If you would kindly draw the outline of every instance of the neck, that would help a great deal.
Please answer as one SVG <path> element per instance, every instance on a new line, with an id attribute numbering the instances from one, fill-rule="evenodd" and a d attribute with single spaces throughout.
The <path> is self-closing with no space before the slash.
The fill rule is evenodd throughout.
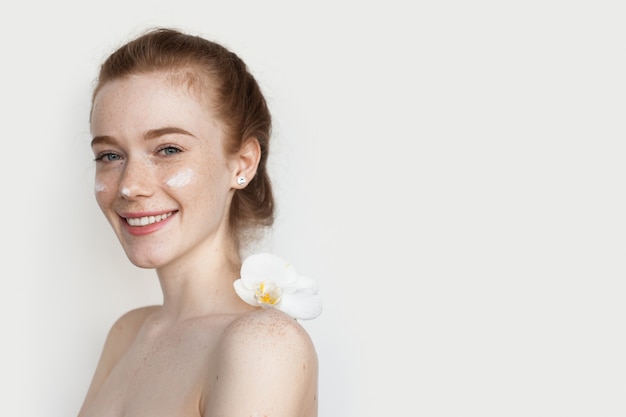
<path id="1" fill-rule="evenodd" d="M 195 317 L 218 314 L 234 314 L 248 310 L 249 306 L 242 301 L 236 294 L 233 288 L 233 283 L 239 276 L 241 261 L 238 255 L 235 256 L 233 251 L 225 252 L 217 250 L 205 250 L 195 256 L 186 257 L 158 269 L 157 273 L 163 294 L 163 303 L 162 314 L 173 320 L 182 320 Z"/>

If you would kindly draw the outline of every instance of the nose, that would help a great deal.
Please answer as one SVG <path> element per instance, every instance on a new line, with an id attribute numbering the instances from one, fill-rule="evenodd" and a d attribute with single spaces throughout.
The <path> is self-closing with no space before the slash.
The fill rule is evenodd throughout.
<path id="1" fill-rule="evenodd" d="M 128 158 L 125 165 L 120 179 L 118 193 L 122 198 L 131 199 L 150 196 L 153 192 L 152 171 L 148 161 Z"/>

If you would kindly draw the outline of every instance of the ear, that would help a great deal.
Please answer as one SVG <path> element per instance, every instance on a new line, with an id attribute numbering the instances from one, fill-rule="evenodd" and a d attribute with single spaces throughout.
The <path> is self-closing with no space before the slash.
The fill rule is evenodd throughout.
<path id="1" fill-rule="evenodd" d="M 246 187 L 246 185 L 255 177 L 261 154 L 261 150 L 258 140 L 254 137 L 250 137 L 245 141 L 237 155 L 235 157 L 235 166 L 234 175 L 232 179 L 232 184 L 233 188 L 241 189 Z M 246 181 L 241 182 L 240 178 L 242 178 Z"/>

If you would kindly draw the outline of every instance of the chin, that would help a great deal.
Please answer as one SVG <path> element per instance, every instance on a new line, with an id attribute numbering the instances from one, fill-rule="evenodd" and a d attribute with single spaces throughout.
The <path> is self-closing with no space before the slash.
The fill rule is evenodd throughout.
<path id="1" fill-rule="evenodd" d="M 169 260 L 154 254 L 154 253 L 147 256 L 142 254 L 133 253 L 133 252 L 126 251 L 127 259 L 135 266 L 144 269 L 155 269 L 160 267 L 166 264 Z"/>
<path id="2" fill-rule="evenodd" d="M 144 261 L 135 260 L 129 257 L 130 262 L 135 266 L 139 268 L 146 269 L 155 269 L 159 267 L 161 265 L 153 263 Z"/>

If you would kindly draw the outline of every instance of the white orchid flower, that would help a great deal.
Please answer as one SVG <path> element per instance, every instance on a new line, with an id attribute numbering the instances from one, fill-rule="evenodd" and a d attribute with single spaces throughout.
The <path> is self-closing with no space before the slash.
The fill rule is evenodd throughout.
<path id="1" fill-rule="evenodd" d="M 322 311 L 321 298 L 318 293 L 317 282 L 313 279 L 298 275 L 292 265 L 275 255 L 268 253 L 252 254 L 244 260 L 241 269 L 241 278 L 234 281 L 234 288 L 237 294 L 248 304 L 268 308 L 275 308 L 282 311 L 295 319 L 309 320 L 318 317 Z"/>

